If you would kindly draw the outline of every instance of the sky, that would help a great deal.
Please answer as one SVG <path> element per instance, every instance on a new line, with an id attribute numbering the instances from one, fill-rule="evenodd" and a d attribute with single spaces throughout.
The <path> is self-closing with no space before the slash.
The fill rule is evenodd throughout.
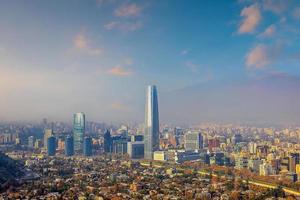
<path id="1" fill-rule="evenodd" d="M 155 84 L 158 89 L 161 122 L 183 123 L 216 122 L 255 122 L 300 124 L 300 105 L 297 101 L 300 85 L 300 33 L 300 2 L 296 0 L 223 0 L 219 1 L 203 0 L 153 0 L 149 1 L 111 0 L 54 0 L 50 1 L 28 0 L 0 0 L 0 121 L 40 121 L 43 117 L 52 120 L 71 121 L 73 112 L 85 112 L 89 121 L 110 122 L 142 122 L 144 118 L 144 105 L 147 84 Z"/>

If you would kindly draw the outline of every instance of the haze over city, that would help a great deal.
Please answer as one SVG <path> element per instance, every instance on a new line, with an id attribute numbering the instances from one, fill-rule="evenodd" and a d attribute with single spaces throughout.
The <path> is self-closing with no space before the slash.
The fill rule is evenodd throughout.
<path id="1" fill-rule="evenodd" d="M 300 0 L 78 0 L 0 0 L 0 200 L 20 199 L 63 200 L 237 200 L 300 200 L 300 59 Z"/>
<path id="2" fill-rule="evenodd" d="M 4 121 L 39 121 L 45 117 L 52 120 L 70 121 L 74 112 L 85 112 L 89 120 L 111 122 L 143 122 L 144 116 L 145 88 L 150 84 L 157 84 L 161 122 L 186 123 L 215 122 L 288 124 L 299 124 L 300 118 L 299 94 L 300 82 L 299 57 L 300 53 L 299 38 L 300 2 L 291 0 L 237 1 L 168 1 L 129 1 L 107 0 L 68 1 L 2 0 L 0 8 L 0 119 Z"/>

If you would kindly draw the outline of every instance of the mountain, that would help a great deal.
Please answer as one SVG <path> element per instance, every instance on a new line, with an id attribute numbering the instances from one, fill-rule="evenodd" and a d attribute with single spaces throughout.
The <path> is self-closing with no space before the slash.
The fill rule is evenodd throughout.
<path id="1" fill-rule="evenodd" d="M 287 125 L 300 124 L 300 79 L 295 77 L 284 74 L 273 74 L 262 78 L 252 78 L 245 80 L 236 81 L 208 82 L 195 85 L 171 92 L 161 97 L 161 113 L 169 113 L 163 117 L 173 119 L 180 121 L 196 123 L 205 122 L 243 123 L 264 124 L 274 124 Z"/>

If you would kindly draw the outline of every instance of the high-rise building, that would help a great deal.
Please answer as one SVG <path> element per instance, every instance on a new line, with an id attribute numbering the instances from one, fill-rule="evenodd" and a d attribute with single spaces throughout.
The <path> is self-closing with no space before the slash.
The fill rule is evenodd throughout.
<path id="1" fill-rule="evenodd" d="M 144 142 L 142 141 L 132 141 L 127 143 L 127 152 L 130 157 L 130 158 L 135 159 L 139 159 L 144 158 Z"/>
<path id="2" fill-rule="evenodd" d="M 28 147 L 33 148 L 34 146 L 35 139 L 34 136 L 30 136 L 29 138 L 28 136 Z"/>
<path id="3" fill-rule="evenodd" d="M 92 138 L 90 137 L 85 137 L 83 143 L 83 152 L 84 156 L 91 156 L 92 154 Z"/>
<path id="4" fill-rule="evenodd" d="M 106 130 L 104 134 L 104 152 L 107 153 L 111 153 L 112 151 L 112 140 L 111 135 L 109 131 L 110 130 Z"/>
<path id="5" fill-rule="evenodd" d="M 250 142 L 248 145 L 249 152 L 252 154 L 256 154 L 256 152 L 257 144 L 254 142 Z"/>
<path id="6" fill-rule="evenodd" d="M 65 155 L 68 156 L 73 156 L 74 154 L 74 144 L 73 137 L 69 135 L 68 135 L 65 140 Z"/>
<path id="7" fill-rule="evenodd" d="M 47 141 L 47 150 L 48 156 L 54 156 L 56 152 L 56 138 L 54 136 L 50 136 Z"/>
<path id="8" fill-rule="evenodd" d="M 119 137 L 114 137 L 112 140 L 112 153 L 119 154 L 126 154 L 127 152 L 127 142 L 128 142 L 127 138 Z"/>
<path id="9" fill-rule="evenodd" d="M 73 119 L 73 130 L 74 146 L 74 150 L 80 152 L 82 152 L 82 148 L 84 135 L 85 131 L 85 114 L 81 112 L 79 113 L 74 114 Z"/>
<path id="10" fill-rule="evenodd" d="M 201 133 L 197 132 L 189 132 L 185 134 L 185 149 L 188 150 L 199 150 L 203 148 L 203 138 Z"/>
<path id="11" fill-rule="evenodd" d="M 34 147 L 36 149 L 38 149 L 42 147 L 42 143 L 43 144 L 41 139 L 36 139 Z"/>
<path id="12" fill-rule="evenodd" d="M 131 135 L 131 141 L 134 142 L 139 141 L 143 141 L 144 136 L 142 135 Z"/>
<path id="13" fill-rule="evenodd" d="M 44 148 L 47 149 L 47 146 L 48 138 L 53 135 L 52 130 L 53 129 L 45 129 L 44 132 Z"/>
<path id="14" fill-rule="evenodd" d="M 144 145 L 145 149 L 144 153 L 145 159 L 153 159 L 153 152 L 159 150 L 159 119 L 158 102 L 157 91 L 156 86 L 150 85 L 147 89 L 146 101 L 145 114 L 145 120 L 144 127 L 145 125 L 144 139 Z"/>

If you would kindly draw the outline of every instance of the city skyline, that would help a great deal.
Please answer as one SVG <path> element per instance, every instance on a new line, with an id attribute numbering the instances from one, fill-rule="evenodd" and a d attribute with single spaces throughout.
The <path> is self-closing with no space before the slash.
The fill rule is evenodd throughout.
<path id="1" fill-rule="evenodd" d="M 157 85 L 160 89 L 160 97 L 161 122 L 170 123 L 195 124 L 203 122 L 299 125 L 300 119 L 299 91 L 300 83 L 299 55 L 300 51 L 299 40 L 300 3 L 294 0 L 224 1 L 217 3 L 206 1 L 173 2 L 165 1 L 120 1 L 116 0 L 62 1 L 45 2 L 30 0 L 25 3 L 14 0 L 3 0 L 0 9 L 0 25 L 2 29 L 0 36 L 0 121 L 40 121 L 43 117 L 53 121 L 71 121 L 70 116 L 74 113 L 81 111 L 88 115 L 90 121 L 101 121 L 110 123 L 121 122 L 144 122 L 144 90 L 147 85 Z"/>

